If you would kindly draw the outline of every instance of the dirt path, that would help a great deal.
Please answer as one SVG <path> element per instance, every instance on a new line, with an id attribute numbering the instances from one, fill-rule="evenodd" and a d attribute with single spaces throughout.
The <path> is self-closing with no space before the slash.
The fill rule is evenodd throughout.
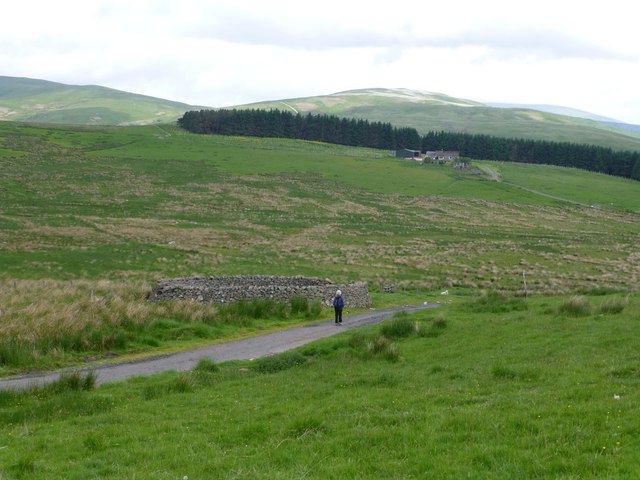
<path id="1" fill-rule="evenodd" d="M 575 201 L 561 197 L 534 190 L 526 187 L 509 182 L 503 182 L 506 185 L 526 191 L 530 193 L 548 198 L 581 206 L 588 207 L 588 205 Z M 498 182 L 502 182 L 498 174 L 490 165 L 482 164 L 477 167 L 489 175 L 490 175 L 492 180 Z"/>
<path id="2" fill-rule="evenodd" d="M 522 186 L 509 182 L 503 182 L 507 185 L 532 193 L 536 195 L 541 196 L 555 200 L 572 204 L 584 207 L 589 207 L 589 205 L 579 202 L 558 196 L 553 195 L 538 191 Z"/>
<path id="3" fill-rule="evenodd" d="M 491 166 L 484 164 L 480 164 L 479 166 L 478 164 L 478 168 L 489 175 L 493 181 L 499 182 L 501 181 L 497 173 Z"/>
<path id="4" fill-rule="evenodd" d="M 295 348 L 318 339 L 331 336 L 344 331 L 380 322 L 392 316 L 398 311 L 414 312 L 428 308 L 435 308 L 439 304 L 423 304 L 419 305 L 395 307 L 378 310 L 374 310 L 356 315 L 345 317 L 343 326 L 335 326 L 333 320 L 320 322 L 304 326 L 236 341 L 208 346 L 188 351 L 131 362 L 87 367 L 80 371 L 84 372 L 93 371 L 97 376 L 96 385 L 109 382 L 122 381 L 134 376 L 148 376 L 168 370 L 183 371 L 192 369 L 201 358 L 208 358 L 217 363 L 232 360 L 252 359 L 278 353 Z M 43 374 L 32 374 L 4 379 L 0 379 L 0 390 L 27 388 L 33 386 L 42 386 L 57 380 L 61 375 L 78 369 L 66 369 Z"/>

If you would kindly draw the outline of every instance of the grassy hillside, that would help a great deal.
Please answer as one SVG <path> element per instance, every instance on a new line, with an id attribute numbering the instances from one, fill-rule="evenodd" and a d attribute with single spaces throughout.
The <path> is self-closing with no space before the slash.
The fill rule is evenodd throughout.
<path id="1" fill-rule="evenodd" d="M 42 354 L 14 358 L 15 365 L 68 361 L 66 351 L 83 353 L 83 345 L 107 351 L 120 327 L 150 323 L 158 313 L 143 301 L 154 279 L 190 275 L 259 274 L 315 276 L 341 282 L 365 279 L 375 292 L 380 284 L 394 283 L 401 292 L 438 292 L 445 289 L 466 295 L 488 290 L 522 293 L 523 271 L 532 294 L 639 290 L 640 262 L 637 252 L 640 205 L 640 182 L 583 172 L 540 166 L 482 163 L 500 176 L 501 182 L 492 181 L 490 176 L 456 171 L 446 166 L 424 166 L 390 157 L 384 152 L 301 141 L 192 135 L 173 127 L 41 127 L 6 122 L 0 123 L 0 158 L 3 174 L 0 184 L 0 306 L 5 332 L 24 339 Z M 204 318 L 211 313 L 205 309 L 161 315 Z M 154 340 L 135 348 L 153 349 Z M 65 330 L 76 340 L 65 341 Z"/>
<path id="2" fill-rule="evenodd" d="M 185 275 L 260 274 L 309 275 L 340 281 L 360 279 L 370 283 L 375 306 L 448 300 L 443 307 L 311 344 L 297 351 L 250 362 L 216 365 L 204 362 L 191 372 L 165 374 L 92 389 L 91 380 L 71 376 L 50 388 L 26 393 L 0 392 L 0 479 L 89 478 L 462 478 L 634 478 L 638 476 L 638 355 L 640 182 L 566 169 L 484 162 L 470 173 L 394 159 L 378 151 L 298 141 L 189 135 L 174 127 L 62 127 L 0 122 L 0 374 L 166 352 L 309 321 L 227 315 L 216 306 L 191 303 L 151 304 L 144 299 L 155 279 Z M 381 282 L 396 284 L 396 294 L 379 292 Z M 524 272 L 530 297 L 522 298 Z M 478 171 L 495 171 L 500 183 Z"/>
<path id="3" fill-rule="evenodd" d="M 522 108 L 495 108 L 479 103 L 435 93 L 419 92 L 402 89 L 366 89 L 342 92 L 324 96 L 300 98 L 258 103 L 241 106 L 245 108 L 289 109 L 301 112 L 324 113 L 347 117 L 389 122 L 396 126 L 407 126 L 415 128 L 423 134 L 431 130 L 457 131 L 497 136 L 595 144 L 623 150 L 638 150 L 640 146 L 640 135 L 592 120 Z"/>
<path id="4" fill-rule="evenodd" d="M 0 157 L 4 166 L 0 198 L 0 240 L 9 247 L 1 251 L 4 278 L 75 278 L 132 277 L 148 280 L 160 275 L 202 273 L 316 273 L 339 280 L 360 278 L 375 282 L 388 279 L 436 288 L 455 285 L 467 288 L 517 288 L 519 282 L 511 272 L 529 263 L 541 292 L 561 286 L 563 291 L 611 284 L 602 280 L 603 271 L 638 268 L 631 236 L 637 233 L 637 217 L 640 210 L 640 182 L 564 169 L 525 165 L 494 164 L 503 182 L 490 182 L 489 177 L 461 173 L 444 166 L 423 166 L 385 156 L 386 152 L 299 141 L 190 135 L 174 127 L 98 128 L 44 128 L 4 122 L 0 126 Z M 636 286 L 638 278 L 628 275 L 611 280 L 614 286 Z M 587 252 L 592 259 L 589 263 L 575 262 Z"/>
<path id="5" fill-rule="evenodd" d="M 164 123 L 172 123 L 186 111 L 195 108 L 189 105 L 157 98 L 129 93 L 98 86 L 75 86 L 46 81 L 23 78 L 0 76 L 0 120 L 26 121 L 33 122 L 90 125 L 118 125 Z"/>
<path id="6" fill-rule="evenodd" d="M 250 362 L 219 365 L 203 362 L 191 372 L 170 373 L 92 389 L 70 379 L 44 391 L 25 394 L 0 393 L 0 474 L 9 479 L 92 478 L 196 479 L 203 478 L 248 479 L 440 478 L 525 479 L 553 478 L 610 479 L 637 478 L 640 473 L 638 352 L 640 300 L 637 295 L 627 299 L 600 297 L 587 301 L 590 311 L 574 310 L 576 302 L 554 298 L 515 300 L 488 297 L 458 303 L 409 317 L 398 317 L 382 326 L 341 334 L 288 353 Z"/>
<path id="7" fill-rule="evenodd" d="M 563 106 L 543 104 L 516 104 L 496 102 L 489 102 L 488 106 L 504 108 L 510 108 L 531 109 L 568 116 L 589 119 L 601 122 L 616 122 L 616 120 L 609 117 L 606 117 L 586 111 Z"/>
<path id="8" fill-rule="evenodd" d="M 431 130 L 442 130 L 580 143 L 590 143 L 618 149 L 635 150 L 640 149 L 640 133 L 594 120 L 524 108 L 496 108 L 480 103 L 436 93 L 420 92 L 404 89 L 364 89 L 337 93 L 331 95 L 264 102 L 242 106 L 242 108 L 271 108 L 286 109 L 302 113 L 309 112 L 333 114 L 339 116 L 387 122 L 399 127 L 406 126 L 415 127 L 421 134 Z M 89 125 L 140 125 L 162 123 L 174 123 L 185 111 L 202 108 L 157 98 L 120 91 L 99 86 L 75 86 L 34 79 L 0 76 L 0 120 L 24 121 L 43 123 Z"/>

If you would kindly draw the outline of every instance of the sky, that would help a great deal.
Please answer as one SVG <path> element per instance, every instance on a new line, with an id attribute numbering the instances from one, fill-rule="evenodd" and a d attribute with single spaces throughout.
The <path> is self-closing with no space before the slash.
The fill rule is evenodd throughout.
<path id="1" fill-rule="evenodd" d="M 320 95 L 361 88 L 403 88 L 440 93 L 476 101 L 560 105 L 587 111 L 626 122 L 640 125 L 640 37 L 635 3 L 628 0 L 535 0 L 394 0 L 380 1 L 321 0 L 170 0 L 22 0 L 3 3 L 0 19 L 0 75 L 35 78 L 76 85 L 99 85 L 201 106 L 218 107 L 261 101 Z"/>

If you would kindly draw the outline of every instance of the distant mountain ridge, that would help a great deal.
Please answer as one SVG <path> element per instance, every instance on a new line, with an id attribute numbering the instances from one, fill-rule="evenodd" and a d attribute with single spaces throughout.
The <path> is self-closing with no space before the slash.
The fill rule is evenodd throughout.
<path id="1" fill-rule="evenodd" d="M 385 88 L 370 88 L 366 89 L 343 91 L 328 95 L 329 97 L 344 96 L 376 96 L 401 99 L 415 103 L 424 103 L 457 106 L 465 107 L 486 106 L 482 103 L 470 100 L 453 97 L 442 93 L 435 92 L 414 90 L 403 88 L 397 88 L 393 89 Z"/>
<path id="2" fill-rule="evenodd" d="M 611 122 L 620 124 L 624 124 L 624 122 L 608 117 L 603 116 L 582 110 L 564 106 L 543 104 L 524 104 L 495 102 L 486 102 L 486 105 L 499 108 L 521 108 L 537 110 L 545 112 L 568 116 L 593 120 L 601 122 Z"/>
<path id="3" fill-rule="evenodd" d="M 28 78 L 0 76 L 0 120 L 6 120 L 49 123 L 93 125 L 128 125 L 175 122 L 183 113 L 196 107 L 186 104 L 144 95 L 130 93 L 96 85 L 78 86 Z"/>
<path id="4" fill-rule="evenodd" d="M 431 131 L 448 131 L 518 138 L 595 144 L 621 150 L 640 150 L 640 127 L 620 123 L 612 119 L 565 107 L 503 104 L 499 107 L 471 100 L 458 98 L 441 93 L 400 88 L 367 88 L 317 96 L 266 101 L 238 106 L 234 108 L 287 109 L 298 113 L 331 114 L 343 117 L 385 122 L 397 127 L 412 127 L 422 134 Z M 28 78 L 0 76 L 0 120 L 66 124 L 97 125 L 137 125 L 159 123 L 173 123 L 187 111 L 214 107 L 201 107 L 94 85 L 78 86 Z"/>
<path id="5" fill-rule="evenodd" d="M 593 120 L 603 124 L 611 126 L 615 128 L 626 130 L 633 132 L 640 133 L 640 125 L 623 122 L 612 118 L 599 115 L 586 111 L 563 106 L 540 104 L 518 104 L 494 102 L 488 102 L 487 105 L 499 108 L 525 108 L 574 117 Z"/>
<path id="6" fill-rule="evenodd" d="M 369 88 L 316 96 L 276 100 L 234 106 L 229 108 L 287 109 L 300 113 L 328 114 L 372 121 L 388 122 L 397 127 L 412 127 L 422 134 L 432 131 L 448 131 L 516 138 L 529 138 L 539 140 L 596 144 L 619 150 L 640 150 L 640 133 L 611 122 L 612 119 L 565 107 L 542 106 L 538 109 L 520 105 L 496 107 L 476 101 L 457 98 L 440 93 L 405 89 Z M 551 112 L 552 108 L 564 114 Z"/>
<path id="7" fill-rule="evenodd" d="M 602 122 L 604 123 L 613 126 L 613 127 L 631 131 L 632 132 L 640 133 L 640 125 L 624 123 L 616 122 Z"/>

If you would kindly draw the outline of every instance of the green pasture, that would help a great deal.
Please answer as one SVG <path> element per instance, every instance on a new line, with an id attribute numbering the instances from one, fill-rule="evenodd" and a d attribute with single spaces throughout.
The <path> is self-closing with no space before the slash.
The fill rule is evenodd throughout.
<path id="1" fill-rule="evenodd" d="M 91 377 L 68 376 L 49 389 L 0 393 L 0 479 L 79 478 L 565 478 L 634 478 L 638 476 L 637 364 L 640 275 L 640 182 L 566 169 L 488 162 L 501 181 L 475 170 L 459 172 L 446 165 L 422 165 L 393 158 L 385 152 L 301 141 L 190 135 L 172 126 L 118 127 L 59 127 L 0 122 L 0 374 L 139 358 L 329 318 L 317 305 L 246 304 L 232 311 L 193 302 L 149 303 L 145 297 L 158 278 L 204 275 L 262 274 L 315 276 L 335 281 L 366 280 L 376 307 L 447 300 L 440 308 L 313 343 L 296 351 L 255 361 L 217 365 L 204 361 L 193 372 L 166 374 L 93 388 Z M 394 284 L 396 293 L 382 293 L 381 284 Z"/>
<path id="2" fill-rule="evenodd" d="M 21 393 L 0 392 L 0 475 L 6 479 L 95 478 L 188 479 L 209 478 L 234 479 L 442 478 L 523 479 L 625 479 L 640 476 L 638 397 L 639 380 L 637 361 L 640 305 L 638 295 L 520 299 L 491 295 L 462 301 L 414 315 L 400 315 L 380 325 L 343 333 L 290 352 L 259 360 L 218 365 L 203 360 L 192 372 L 165 374 L 92 388 L 91 378 L 68 378 L 49 388 Z"/>
<path id="3" fill-rule="evenodd" d="M 603 209 L 629 210 L 636 213 L 640 212 L 640 198 L 637 191 L 639 182 L 633 180 L 615 179 L 615 191 L 611 191 L 611 178 L 605 175 L 595 175 L 583 170 L 550 166 L 543 168 L 535 168 L 536 165 L 492 162 L 493 167 L 500 171 L 504 182 L 524 189 L 528 189 L 550 197 L 563 198 L 592 208 Z"/>
<path id="4" fill-rule="evenodd" d="M 640 183 L 591 173 L 544 166 L 493 164 L 503 181 L 493 182 L 488 175 L 460 172 L 443 165 L 422 165 L 390 157 L 387 152 L 301 141 L 192 135 L 170 126 L 128 127 L 44 127 L 12 123 L 0 123 L 0 151 L 3 172 L 0 193 L 1 278 L 137 278 L 149 281 L 162 276 L 243 273 L 312 274 L 340 281 L 360 278 L 374 283 L 391 281 L 417 288 L 438 289 L 447 287 L 519 289 L 522 270 L 528 270 L 537 291 L 570 291 L 599 287 L 634 288 L 638 283 L 637 239 Z"/>
<path id="5" fill-rule="evenodd" d="M 144 297 L 156 280 L 169 277 L 248 274 L 313 276 L 340 282 L 366 280 L 378 303 L 392 304 L 407 293 L 420 301 L 421 294 L 449 290 L 452 294 L 475 295 L 487 290 L 523 295 L 637 291 L 640 284 L 640 258 L 637 253 L 640 182 L 560 168 L 489 163 L 501 175 L 499 183 L 475 169 L 460 172 L 446 165 L 423 165 L 391 157 L 388 152 L 294 140 L 198 136 L 170 126 L 122 127 L 62 127 L 0 122 L 0 283 L 0 327 L 4 333 L 5 372 L 34 365 L 44 367 L 82 360 L 86 348 L 99 356 L 107 353 L 123 328 L 134 332 L 127 342 L 119 344 L 118 354 L 158 349 L 151 341 L 145 348 L 145 329 L 159 313 L 147 307 Z M 394 284 L 397 292 L 390 300 L 377 294 L 381 284 Z M 178 348 L 198 339 L 177 336 L 162 348 Z M 180 318 L 213 316 L 195 307 Z M 29 355 L 16 357 L 15 348 L 24 348 Z M 204 337 L 217 340 L 215 331 Z"/>

